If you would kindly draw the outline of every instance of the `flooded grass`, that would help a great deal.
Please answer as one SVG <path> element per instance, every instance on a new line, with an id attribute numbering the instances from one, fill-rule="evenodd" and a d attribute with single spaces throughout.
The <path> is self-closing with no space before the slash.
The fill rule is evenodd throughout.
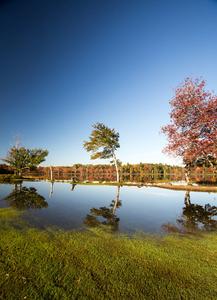
<path id="1" fill-rule="evenodd" d="M 39 230 L 32 227 L 22 219 L 22 214 L 10 208 L 0 209 L 0 251 L 1 255 L 0 262 L 0 299 L 217 299 L 217 233 L 205 233 L 198 235 L 150 235 L 139 233 L 133 236 L 114 234 L 102 227 L 81 231 L 63 231 L 53 228 L 48 228 L 44 230 Z"/>

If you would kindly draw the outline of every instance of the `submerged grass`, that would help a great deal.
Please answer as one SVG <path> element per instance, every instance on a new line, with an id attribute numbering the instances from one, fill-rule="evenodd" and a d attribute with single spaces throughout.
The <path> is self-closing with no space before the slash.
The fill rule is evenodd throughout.
<path id="1" fill-rule="evenodd" d="M 198 235 L 185 236 L 177 235 L 154 236 L 141 233 L 134 236 L 114 234 L 101 228 L 81 231 L 63 231 L 50 228 L 43 230 L 32 228 L 24 221 L 19 213 L 10 208 L 0 209 L 0 299 L 143 299 L 217 299 L 217 234 L 213 233 Z"/>

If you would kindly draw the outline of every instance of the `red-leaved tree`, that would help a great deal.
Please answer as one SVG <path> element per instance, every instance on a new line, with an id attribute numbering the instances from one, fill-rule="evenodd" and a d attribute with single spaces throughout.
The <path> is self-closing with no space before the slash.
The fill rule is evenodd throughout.
<path id="1" fill-rule="evenodd" d="M 170 113 L 171 123 L 161 128 L 162 132 L 167 136 L 168 145 L 164 148 L 163 152 L 176 157 L 182 157 L 186 172 L 185 171 L 187 183 L 189 183 L 190 166 L 194 165 L 209 164 L 216 170 L 215 166 L 217 161 L 217 96 L 212 93 L 205 91 L 206 81 L 201 78 L 186 78 L 179 86 L 174 89 L 175 94 L 170 103 L 172 109 Z"/>

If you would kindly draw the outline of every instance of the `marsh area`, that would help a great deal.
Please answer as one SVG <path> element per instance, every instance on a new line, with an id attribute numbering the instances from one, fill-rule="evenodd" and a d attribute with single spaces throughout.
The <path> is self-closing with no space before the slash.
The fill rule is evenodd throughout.
<path id="1" fill-rule="evenodd" d="M 72 184 L 68 182 L 18 181 L 13 184 L 0 184 L 0 229 L 1 239 L 0 248 L 1 252 L 0 271 L 0 298 L 7 299 L 144 299 L 215 299 L 217 288 L 216 282 L 217 212 L 217 194 L 213 192 L 198 192 L 186 190 L 174 190 L 150 186 L 142 186 L 137 184 L 133 186 L 123 186 L 91 184 Z"/>

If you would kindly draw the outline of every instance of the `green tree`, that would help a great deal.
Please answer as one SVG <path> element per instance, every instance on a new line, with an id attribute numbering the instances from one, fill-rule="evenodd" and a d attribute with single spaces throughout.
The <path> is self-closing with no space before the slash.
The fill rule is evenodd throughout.
<path id="1" fill-rule="evenodd" d="M 90 142 L 84 141 L 84 147 L 88 152 L 92 151 L 91 159 L 95 159 L 99 158 L 104 159 L 113 158 L 115 164 L 117 175 L 117 182 L 119 182 L 119 173 L 117 160 L 114 151 L 118 148 L 120 147 L 119 142 L 119 133 L 116 133 L 114 129 L 111 129 L 106 126 L 102 123 L 97 122 L 97 123 L 91 126 L 94 128 L 89 138 Z"/>
<path id="2" fill-rule="evenodd" d="M 15 145 L 14 144 L 8 153 L 7 151 L 6 158 L 1 158 L 1 160 L 7 163 L 12 167 L 14 168 L 14 173 L 19 175 L 22 176 L 22 174 L 23 170 L 33 168 L 38 166 L 41 162 L 45 161 L 45 157 L 50 153 L 46 150 L 39 149 L 35 148 L 36 149 L 30 149 L 23 147 L 18 148 L 18 144 Z"/>

